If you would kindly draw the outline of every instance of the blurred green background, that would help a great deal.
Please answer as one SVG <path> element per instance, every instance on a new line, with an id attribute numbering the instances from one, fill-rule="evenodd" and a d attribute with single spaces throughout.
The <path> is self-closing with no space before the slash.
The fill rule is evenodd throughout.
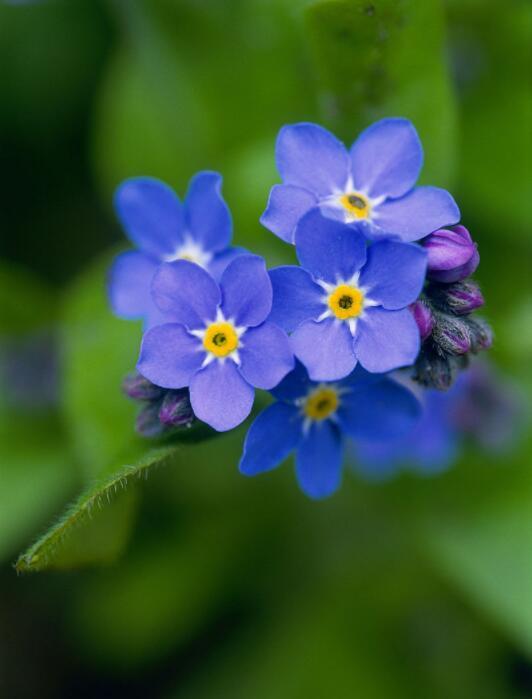
<path id="1" fill-rule="evenodd" d="M 253 480 L 238 475 L 237 464 L 245 426 L 210 442 L 155 448 L 133 435 L 135 408 L 121 393 L 120 380 L 135 364 L 141 328 L 110 316 L 105 297 L 106 270 L 114 253 L 126 244 L 112 212 L 112 190 L 125 177 L 148 174 L 167 180 L 183 195 L 189 177 L 200 168 L 219 169 L 224 175 L 224 193 L 234 215 L 235 241 L 265 255 L 270 265 L 290 258 L 291 251 L 257 222 L 275 180 L 274 139 L 282 124 L 305 119 L 322 123 L 350 143 L 360 129 L 385 114 L 410 117 L 418 128 L 427 154 L 422 181 L 452 189 L 482 255 L 478 274 L 497 337 L 491 358 L 526 399 L 532 385 L 532 296 L 530 292 L 532 201 L 532 2 L 524 0 L 330 0 L 43 0 L 0 5 L 0 697 L 315 698 L 414 699 L 518 699 L 532 696 L 532 450 L 527 431 L 509 454 L 483 453 L 468 445 L 452 471 L 434 478 L 404 475 L 378 486 L 346 472 L 341 493 L 322 503 L 311 502 L 298 492 L 290 466 Z M 35 540 L 20 560 L 18 577 L 12 563 Z"/>

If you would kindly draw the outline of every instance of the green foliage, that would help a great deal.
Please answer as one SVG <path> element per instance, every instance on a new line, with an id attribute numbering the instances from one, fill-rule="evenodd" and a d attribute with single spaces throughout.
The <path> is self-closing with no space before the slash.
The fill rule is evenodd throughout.
<path id="1" fill-rule="evenodd" d="M 149 469 L 164 462 L 172 455 L 174 449 L 170 447 L 150 451 L 134 465 L 125 465 L 115 470 L 111 476 L 98 482 L 76 500 L 56 523 L 18 559 L 16 566 L 17 572 L 34 572 L 43 570 L 76 568 L 81 565 L 110 562 L 123 550 L 130 530 L 131 519 L 133 515 L 135 500 L 132 492 L 121 494 L 133 481 L 147 475 Z"/>
<path id="2" fill-rule="evenodd" d="M 68 448 L 64 442 L 64 432 L 58 418 L 40 396 L 31 399 L 31 386 L 26 386 L 24 399 L 20 398 L 11 384 L 19 379 L 10 367 L 11 355 L 29 346 L 44 333 L 51 339 L 55 322 L 55 295 L 49 287 L 24 268 L 2 262 L 0 266 L 0 561 L 11 556 L 15 551 L 71 493 L 77 478 L 77 473 L 71 462 Z M 16 371 L 23 371 L 23 367 L 17 367 Z"/>
<path id="3" fill-rule="evenodd" d="M 484 500 L 470 499 L 467 507 L 455 511 L 453 517 L 445 516 L 430 520 L 430 524 L 425 533 L 427 540 L 427 549 L 438 566 L 452 582 L 462 588 L 473 604 L 491 616 L 528 654 L 532 654 L 532 605 L 530 595 L 532 584 L 532 554 L 530 543 L 532 536 L 532 480 L 527 472 L 509 485 L 504 482 L 499 493 L 490 495 Z M 515 474 L 507 473 L 508 478 Z"/>
<path id="4" fill-rule="evenodd" d="M 422 181 L 446 187 L 452 182 L 456 161 L 456 109 L 449 77 L 444 58 L 444 17 L 440 0 L 401 0 L 332 0 L 312 4 L 306 11 L 307 25 L 314 52 L 316 69 L 323 94 L 324 111 L 327 119 L 350 144 L 358 131 L 377 118 L 392 115 L 409 117 L 418 128 L 425 150 L 425 164 Z"/>
<path id="5" fill-rule="evenodd" d="M 525 2 L 515 2 L 501 10 L 501 5 L 495 0 L 489 0 L 483 3 L 482 13 L 475 3 L 451 3 L 451 14 L 455 27 L 451 37 L 456 56 L 456 67 L 463 75 L 460 84 L 462 94 L 461 139 L 462 157 L 460 161 L 459 184 L 470 213 L 479 224 L 479 229 L 499 240 L 503 229 L 505 238 L 521 238 L 527 241 L 532 217 L 532 198 L 530 194 L 532 151 L 531 125 L 532 105 L 532 83 L 530 76 L 532 33 L 532 6 Z"/>
<path id="6" fill-rule="evenodd" d="M 107 255 L 89 268 L 67 293 L 62 320 L 64 384 L 63 410 L 78 456 L 88 477 L 97 477 L 106 472 L 111 465 L 115 467 L 117 456 L 127 454 L 134 460 L 146 449 L 146 442 L 135 435 L 134 426 L 136 405 L 121 392 L 121 384 L 125 376 L 135 368 L 141 336 L 141 324 L 119 320 L 111 314 L 106 296 L 106 278 L 112 257 Z"/>

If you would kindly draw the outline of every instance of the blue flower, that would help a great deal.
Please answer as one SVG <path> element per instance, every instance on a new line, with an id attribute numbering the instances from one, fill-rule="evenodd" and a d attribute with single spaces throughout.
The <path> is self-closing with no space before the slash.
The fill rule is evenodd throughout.
<path id="1" fill-rule="evenodd" d="M 151 297 L 150 286 L 155 273 L 161 263 L 182 259 L 191 261 L 201 266 L 218 279 L 228 263 L 244 251 L 229 247 L 232 235 L 232 222 L 229 210 L 221 194 L 222 177 L 218 173 L 205 171 L 196 174 L 191 181 L 183 204 L 169 186 L 153 178 L 135 178 L 125 181 L 118 189 L 115 196 L 115 207 L 119 218 L 130 240 L 137 246 L 138 250 L 125 252 L 117 257 L 111 271 L 109 290 L 110 301 L 114 312 L 120 317 L 128 319 L 143 318 L 148 327 L 163 321 L 162 317 Z"/>
<path id="2" fill-rule="evenodd" d="M 523 407 L 511 384 L 506 381 L 488 364 L 476 361 L 460 375 L 448 391 L 430 390 L 419 391 L 419 386 L 412 383 L 412 390 L 419 392 L 423 413 L 421 419 L 408 431 L 398 438 L 377 443 L 362 441 L 356 442 L 355 459 L 358 470 L 371 479 L 383 479 L 391 476 L 403 467 L 428 475 L 441 472 L 451 467 L 459 456 L 465 437 L 491 455 L 501 455 L 515 445 L 523 425 Z"/>
<path id="3" fill-rule="evenodd" d="M 322 217 L 318 209 L 305 215 L 298 225 L 295 237 L 297 255 L 302 267 L 288 266 L 275 268 L 270 272 L 273 288 L 272 320 L 291 333 L 290 340 L 295 355 L 306 367 L 312 380 L 321 381 L 338 380 L 351 373 L 358 361 L 368 371 L 382 373 L 414 363 L 420 348 L 419 331 L 413 316 L 407 306 L 417 298 L 423 286 L 426 268 L 426 253 L 419 245 L 389 241 L 379 241 L 367 248 L 362 236 L 354 236 L 347 225 Z"/>
<path id="4" fill-rule="evenodd" d="M 340 485 L 343 453 L 347 438 L 370 440 L 392 439 L 410 430 L 420 416 L 419 403 L 411 392 L 388 377 L 371 375 L 358 368 L 348 377 L 337 383 L 316 383 L 311 381 L 300 363 L 272 393 L 278 400 L 261 412 L 252 424 L 245 439 L 239 471 L 250 476 L 273 469 L 294 451 L 296 452 L 296 476 L 302 490 L 311 498 L 321 498 L 332 494 Z"/>
<path id="5" fill-rule="evenodd" d="M 400 118 L 388 118 L 377 122 L 361 133 L 348 152 L 344 145 L 325 129 L 315 124 L 303 123 L 282 127 L 278 137 L 276 147 L 276 160 L 278 169 L 284 184 L 272 187 L 266 210 L 261 219 L 262 224 L 285 241 L 293 243 L 296 224 L 307 211 L 318 206 L 324 215 L 357 227 L 370 238 L 395 237 L 408 242 L 417 240 L 444 226 L 458 223 L 460 216 L 459 209 L 451 195 L 444 190 L 433 186 L 415 187 L 423 162 L 423 149 L 415 128 L 408 120 Z"/>
<path id="6" fill-rule="evenodd" d="M 144 335 L 137 367 L 139 372 L 153 383 L 164 388 L 190 388 L 190 399 L 195 416 L 220 432 L 234 428 L 249 415 L 254 399 L 254 387 L 268 390 L 277 385 L 295 364 L 286 333 L 268 319 L 272 302 L 272 287 L 263 259 L 252 255 L 241 255 L 230 263 L 221 276 L 219 284 L 200 266 L 184 260 L 161 264 L 152 281 L 152 295 L 160 311 L 172 318 L 172 322 L 153 327 Z"/>
<path id="7" fill-rule="evenodd" d="M 449 391 L 441 391 L 432 389 L 424 390 L 421 396 L 422 414 L 421 418 L 413 428 L 397 438 L 378 442 L 359 441 L 355 446 L 354 452 L 357 469 L 370 480 L 381 480 L 392 476 L 403 466 L 407 466 L 413 470 L 429 475 L 443 471 L 450 467 L 458 456 L 459 432 L 453 417 L 454 409 L 463 392 L 464 384 L 458 380 Z"/>

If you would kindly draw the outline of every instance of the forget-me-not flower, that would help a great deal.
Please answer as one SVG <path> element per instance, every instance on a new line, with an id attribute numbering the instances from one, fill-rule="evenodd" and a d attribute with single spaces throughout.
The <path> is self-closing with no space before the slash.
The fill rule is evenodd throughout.
<path id="1" fill-rule="evenodd" d="M 335 136 L 321 126 L 306 123 L 284 126 L 280 131 L 276 146 L 276 161 L 283 183 L 272 188 L 266 210 L 260 219 L 264 226 L 287 242 L 293 243 L 296 224 L 306 212 L 317 207 L 326 216 L 355 226 L 370 238 L 394 237 L 408 242 L 420 239 L 441 227 L 457 223 L 460 217 L 459 209 L 451 195 L 445 190 L 431 186 L 415 187 L 423 162 L 422 146 L 414 126 L 405 118 L 387 118 L 375 123 L 362 132 L 349 151 Z"/>
<path id="2" fill-rule="evenodd" d="M 273 469 L 294 451 L 296 452 L 296 475 L 301 489 L 310 497 L 321 498 L 332 494 L 340 485 L 343 454 L 347 438 L 374 440 L 392 439 L 412 429 L 420 414 L 419 403 L 411 392 L 388 377 L 369 374 L 358 368 L 348 377 L 336 383 L 317 383 L 311 381 L 301 364 L 297 363 L 296 368 L 271 392 L 278 400 L 261 412 L 252 424 L 245 439 L 243 455 L 240 464 L 240 472 L 250 476 Z"/>
<path id="3" fill-rule="evenodd" d="M 353 236 L 349 226 L 323 217 L 317 209 L 305 214 L 297 227 L 295 238 L 297 255 L 302 267 L 284 266 L 269 271 L 273 287 L 272 320 L 289 332 L 294 355 L 304 364 L 313 380 L 321 381 L 338 380 L 351 373 L 358 361 L 367 371 L 383 373 L 414 362 L 420 349 L 420 334 L 413 315 L 407 306 L 417 299 L 424 283 L 426 268 L 426 253 L 419 245 L 389 241 L 379 241 L 367 248 L 363 236 Z"/>
<path id="4" fill-rule="evenodd" d="M 118 189 L 115 196 L 115 209 L 126 233 L 138 249 L 122 253 L 117 257 L 111 270 L 109 289 L 111 305 L 117 316 L 127 319 L 144 319 L 147 328 L 164 321 L 150 294 L 150 286 L 155 273 L 161 263 L 179 260 L 188 260 L 201 266 L 218 279 L 228 263 L 244 251 L 230 246 L 232 234 L 232 221 L 230 212 L 221 194 L 221 175 L 215 172 L 204 171 L 196 174 L 191 181 L 183 204 L 169 186 L 159 180 L 143 177 L 126 180 Z"/>
<path id="5" fill-rule="evenodd" d="M 222 274 L 219 284 L 201 267 L 186 260 L 162 264 L 153 279 L 152 292 L 154 300 L 163 314 L 169 314 L 173 322 L 155 326 L 144 335 L 137 367 L 139 372 L 153 383 L 164 388 L 190 387 L 190 400 L 195 416 L 220 432 L 234 428 L 249 415 L 254 399 L 254 388 L 270 389 L 277 385 L 295 365 L 287 334 L 269 319 L 272 302 L 272 287 L 263 259 L 253 255 L 241 255 L 231 262 Z"/>

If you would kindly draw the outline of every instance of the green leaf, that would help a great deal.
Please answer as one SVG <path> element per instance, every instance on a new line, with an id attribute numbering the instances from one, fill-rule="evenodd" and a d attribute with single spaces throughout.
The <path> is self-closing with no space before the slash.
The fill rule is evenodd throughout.
<path id="1" fill-rule="evenodd" d="M 425 547 L 431 558 L 450 580 L 461 589 L 474 604 L 490 616 L 528 654 L 532 654 L 532 606 L 530 592 L 532 588 L 532 482 L 529 475 L 525 475 L 516 482 L 501 485 L 501 490 L 478 502 L 478 497 L 471 500 L 468 508 L 455 508 L 452 514 L 440 512 L 426 521 L 423 530 L 426 536 Z"/>
<path id="2" fill-rule="evenodd" d="M 12 419 L 8 422 L 3 422 L 0 431 L 0 560 L 7 558 L 42 526 L 45 521 L 64 500 L 71 495 L 78 479 L 78 473 L 73 464 L 64 442 L 64 437 L 55 420 L 33 416 L 30 419 Z"/>
<path id="3" fill-rule="evenodd" d="M 69 569 L 96 563 L 101 564 L 111 562 L 123 549 L 127 542 L 136 501 L 134 491 L 126 489 L 132 484 L 148 474 L 150 469 L 167 461 L 175 451 L 175 447 L 161 447 L 150 452 L 134 464 L 122 466 L 110 476 L 99 481 L 79 497 L 66 511 L 59 521 L 54 525 L 24 553 L 19 558 L 16 564 L 17 573 L 34 572 L 52 569 Z"/>
<path id="4" fill-rule="evenodd" d="M 530 47 L 532 43 L 532 5 L 528 3 L 515 3 L 510 11 L 502 11 L 498 0 L 487 0 L 482 3 L 456 3 L 451 10 L 451 17 L 457 29 L 451 48 L 463 76 L 462 85 L 461 153 L 459 183 L 471 217 L 477 222 L 479 233 L 491 235 L 498 242 L 501 234 L 500 219 L 503 211 L 505 236 L 528 239 L 532 215 L 532 198 L 530 194 L 530 164 L 532 160 L 531 118 L 532 110 L 532 83 L 530 79 Z"/>
<path id="5" fill-rule="evenodd" d="M 28 271 L 11 263 L 0 262 L 0 560 L 10 557 L 23 542 L 33 535 L 64 499 L 71 495 L 79 474 L 73 463 L 62 426 L 55 413 L 52 398 L 39 392 L 39 388 L 46 393 L 46 383 L 35 388 L 28 377 L 37 377 L 36 372 L 51 370 L 46 361 L 39 362 L 39 351 L 53 353 L 52 333 L 56 313 L 54 293 L 47 286 Z M 16 375 L 13 375 L 12 362 L 17 355 Z"/>
<path id="6" fill-rule="evenodd" d="M 455 106 L 449 77 L 444 60 L 444 29 L 443 12 L 440 0 L 372 0 L 334 0 L 318 2 L 308 8 L 306 14 L 308 34 L 315 58 L 317 78 L 322 90 L 323 111 L 326 118 L 349 143 L 354 139 L 358 131 L 374 120 L 386 116 L 404 116 L 412 120 L 419 131 L 426 154 L 423 180 L 432 184 L 446 186 L 452 180 L 456 157 Z"/>

